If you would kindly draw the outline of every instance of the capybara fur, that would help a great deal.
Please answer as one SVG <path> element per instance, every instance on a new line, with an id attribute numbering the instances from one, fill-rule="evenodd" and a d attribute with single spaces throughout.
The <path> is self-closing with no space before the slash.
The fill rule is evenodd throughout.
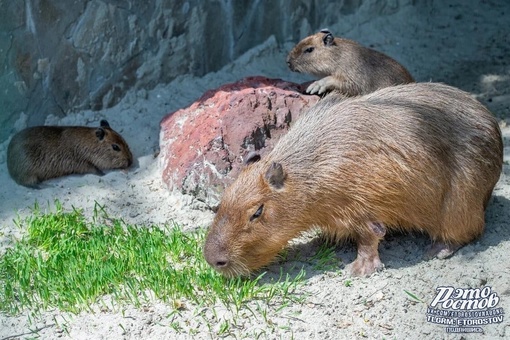
<path id="1" fill-rule="evenodd" d="M 395 60 L 380 52 L 363 46 L 354 41 L 333 36 L 327 29 L 321 31 L 302 40 L 291 50 L 287 57 L 287 64 L 292 71 L 309 74 L 321 78 L 308 86 L 306 92 L 312 94 L 321 94 L 333 91 L 346 97 L 356 96 L 370 93 L 381 88 L 414 82 L 413 77 L 404 67 Z"/>
<path id="2" fill-rule="evenodd" d="M 107 121 L 103 119 L 98 128 L 75 126 L 42 126 L 26 128 L 14 135 L 9 144 L 7 152 L 7 163 L 9 174 L 18 184 L 29 187 L 38 188 L 39 183 L 46 180 L 67 175 L 92 173 L 102 175 L 104 170 L 121 169 L 128 168 L 133 163 L 133 156 L 126 142 L 118 133 L 111 129 Z"/>
<path id="3" fill-rule="evenodd" d="M 385 88 L 364 96 L 342 100 L 334 95 L 327 96 L 300 117 L 266 157 L 252 155 L 234 183 L 225 190 L 216 215 L 206 238 L 203 254 L 210 265 L 226 276 L 245 275 L 271 262 L 290 240 L 311 229 L 320 228 L 328 236 L 336 240 L 351 239 L 357 243 L 357 258 L 348 268 L 353 276 L 366 276 L 384 267 L 379 258 L 378 245 L 388 229 L 428 233 L 434 242 L 433 255 L 443 258 L 452 254 L 455 250 L 480 236 L 484 228 L 484 211 L 502 171 L 503 146 L 499 125 L 491 113 L 467 93 L 453 87 L 437 83 L 415 83 Z"/>

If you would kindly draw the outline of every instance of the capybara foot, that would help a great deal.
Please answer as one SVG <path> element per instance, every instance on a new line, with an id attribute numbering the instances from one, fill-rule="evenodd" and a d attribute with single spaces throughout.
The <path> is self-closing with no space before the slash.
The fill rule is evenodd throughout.
<path id="1" fill-rule="evenodd" d="M 381 271 L 384 267 L 384 264 L 380 260 L 379 256 L 377 255 L 372 257 L 366 258 L 362 258 L 358 257 L 354 262 L 346 266 L 346 270 L 353 276 L 360 277 L 367 277 L 377 271 Z"/>
<path id="2" fill-rule="evenodd" d="M 438 258 L 439 259 L 445 259 L 449 257 L 455 253 L 461 246 L 462 245 L 454 244 L 448 244 L 441 242 L 434 242 L 430 247 L 427 252 L 425 256 L 428 259 Z"/>
<path id="3" fill-rule="evenodd" d="M 375 222 L 369 222 L 368 225 L 369 229 L 372 234 L 367 235 L 363 237 L 360 237 L 357 243 L 357 259 L 346 267 L 352 276 L 366 277 L 377 271 L 383 270 L 384 266 L 379 257 L 378 248 L 379 241 L 386 235 L 386 228 L 383 223 Z"/>

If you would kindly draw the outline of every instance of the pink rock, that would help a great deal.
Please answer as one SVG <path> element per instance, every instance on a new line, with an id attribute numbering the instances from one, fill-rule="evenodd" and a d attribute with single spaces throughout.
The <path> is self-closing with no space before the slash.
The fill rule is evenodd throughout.
<path id="1" fill-rule="evenodd" d="M 248 77 L 237 82 L 224 85 L 214 90 L 207 91 L 204 95 L 189 107 L 169 114 L 161 120 L 160 145 L 160 164 L 162 168 L 163 180 L 171 191 L 176 190 L 193 195 L 198 199 L 205 202 L 213 209 L 217 207 L 222 192 L 237 176 L 249 151 L 257 151 L 263 157 L 287 131 L 292 123 L 304 110 L 317 102 L 320 97 L 302 94 L 303 89 L 301 85 L 280 80 L 261 77 Z"/>

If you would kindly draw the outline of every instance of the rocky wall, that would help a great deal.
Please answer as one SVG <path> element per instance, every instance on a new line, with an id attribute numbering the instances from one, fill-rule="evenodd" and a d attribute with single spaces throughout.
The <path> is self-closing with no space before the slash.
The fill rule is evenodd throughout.
<path id="1" fill-rule="evenodd" d="M 220 0 L 150 0 L 146 1 L 126 0 L 96 0 L 80 1 L 58 0 L 0 0 L 0 142 L 12 132 L 14 122 L 22 115 L 29 125 L 41 124 L 49 113 L 63 115 L 71 111 L 86 109 L 96 110 L 115 105 L 129 88 L 151 88 L 159 83 L 165 83 L 182 74 L 202 75 L 217 70 L 243 53 L 274 35 L 278 42 L 295 41 L 328 24 L 337 22 L 341 16 L 355 13 L 364 21 L 375 15 L 397 11 L 403 3 L 411 0 Z"/>

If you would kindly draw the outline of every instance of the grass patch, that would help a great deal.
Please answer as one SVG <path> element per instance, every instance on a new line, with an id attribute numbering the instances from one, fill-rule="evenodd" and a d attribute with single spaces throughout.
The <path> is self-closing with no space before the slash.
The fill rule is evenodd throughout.
<path id="1" fill-rule="evenodd" d="M 319 247 L 317 251 L 311 258 L 311 259 L 314 264 L 313 268 L 316 270 L 325 271 L 340 272 L 339 266 L 339 262 L 340 262 L 336 256 L 336 245 L 332 245 L 332 244 L 328 242 L 323 242 Z"/>
<path id="2" fill-rule="evenodd" d="M 121 220 L 108 217 L 103 208 L 97 205 L 93 220 L 89 222 L 78 208 L 65 212 L 60 203 L 56 201 L 56 212 L 43 214 L 36 205 L 30 217 L 15 223 L 28 232 L 0 257 L 0 311 L 14 316 L 28 309 L 33 316 L 47 309 L 56 308 L 66 312 L 77 313 L 83 310 L 89 310 L 94 303 L 100 302 L 103 295 L 110 295 L 114 303 L 121 306 L 128 303 L 139 306 L 155 297 L 172 305 L 177 309 L 184 299 L 198 305 L 213 305 L 219 301 L 237 311 L 250 301 L 259 300 L 268 303 L 275 301 L 284 304 L 300 299 L 294 290 L 304 276 L 303 269 L 294 277 L 281 274 L 279 280 L 261 280 L 265 273 L 253 279 L 226 279 L 209 267 L 201 254 L 206 231 L 184 232 L 178 226 L 142 227 L 128 225 Z"/>

